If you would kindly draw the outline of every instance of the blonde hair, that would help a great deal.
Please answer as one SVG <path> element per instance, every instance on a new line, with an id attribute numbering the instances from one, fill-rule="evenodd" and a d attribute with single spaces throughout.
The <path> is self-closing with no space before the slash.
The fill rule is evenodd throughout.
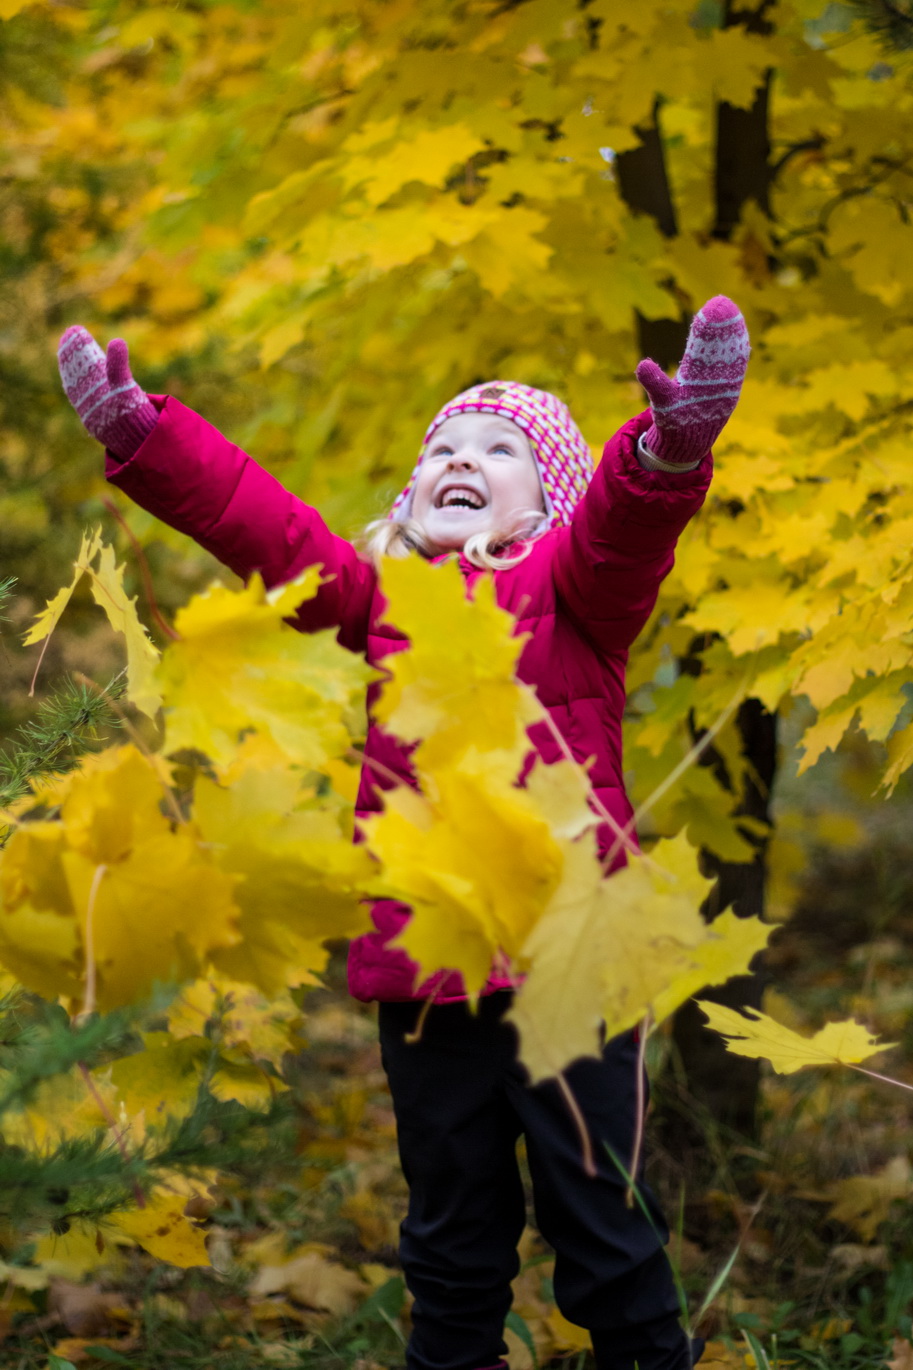
<path id="1" fill-rule="evenodd" d="M 546 517 L 541 510 L 521 511 L 513 530 L 483 530 L 467 538 L 462 551 L 469 563 L 481 569 L 496 570 L 510 569 L 524 560 L 532 549 L 532 542 L 546 527 Z M 386 518 L 372 521 L 365 530 L 363 545 L 377 568 L 384 557 L 404 558 L 414 552 L 430 559 L 435 553 L 420 522 L 411 517 L 400 519 Z M 502 551 L 509 546 L 517 546 L 517 551 L 505 556 Z M 543 526 L 530 530 L 529 525 L 531 518 Z"/>

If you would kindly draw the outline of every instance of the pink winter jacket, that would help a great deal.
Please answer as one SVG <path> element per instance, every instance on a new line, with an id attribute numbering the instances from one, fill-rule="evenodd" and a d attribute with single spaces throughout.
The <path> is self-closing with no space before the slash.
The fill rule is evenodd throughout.
<path id="1" fill-rule="evenodd" d="M 621 825 L 632 813 L 623 785 L 621 731 L 628 650 L 652 611 L 661 582 L 671 569 L 677 537 L 703 502 L 713 470 L 709 453 L 695 471 L 677 474 L 644 471 L 635 455 L 636 440 L 652 421 L 648 411 L 629 421 L 611 440 L 570 526 L 550 530 L 535 541 L 528 557 L 517 566 L 494 573 L 498 603 L 516 617 L 518 632 L 530 633 L 518 665 L 519 678 L 532 685 L 579 762 L 595 758 L 589 773 L 599 800 Z M 408 647 L 408 640 L 383 618 L 385 607 L 374 568 L 345 540 L 332 534 L 320 516 L 202 418 L 171 397 L 151 397 L 161 413 L 157 425 L 132 458 L 123 462 L 107 453 L 107 478 L 145 509 L 198 542 L 243 578 L 259 570 L 268 588 L 285 582 L 316 563 L 331 577 L 297 612 L 295 626 L 306 632 L 336 626 L 340 643 L 377 664 L 391 653 Z M 417 987 L 415 964 L 400 950 L 386 945 L 410 916 L 407 906 L 382 900 L 372 910 L 376 930 L 353 941 L 349 956 L 349 988 L 357 999 L 404 1000 L 433 995 L 438 1002 L 464 997 L 461 976 L 444 971 Z M 365 754 L 383 768 L 363 767 L 356 810 L 361 817 L 382 808 L 381 790 L 393 783 L 377 776 L 392 773 L 414 784 L 406 748 L 370 721 Z M 560 751 L 545 723 L 530 729 L 531 746 L 548 764 L 559 759 Z M 481 573 L 460 558 L 468 590 Z M 511 982 L 493 975 L 488 990 L 504 988 Z M 612 839 L 606 828 L 599 834 L 604 852 Z M 369 718 L 378 687 L 374 685 L 368 695 Z"/>

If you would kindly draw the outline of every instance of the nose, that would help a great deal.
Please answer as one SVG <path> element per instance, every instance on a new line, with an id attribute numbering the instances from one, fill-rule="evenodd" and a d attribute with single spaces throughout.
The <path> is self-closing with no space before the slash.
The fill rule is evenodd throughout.
<path id="1" fill-rule="evenodd" d="M 453 471 L 460 471 L 473 470 L 477 469 L 477 463 L 471 452 L 467 450 L 461 450 L 452 454 L 448 460 L 447 465 L 447 469 Z"/>

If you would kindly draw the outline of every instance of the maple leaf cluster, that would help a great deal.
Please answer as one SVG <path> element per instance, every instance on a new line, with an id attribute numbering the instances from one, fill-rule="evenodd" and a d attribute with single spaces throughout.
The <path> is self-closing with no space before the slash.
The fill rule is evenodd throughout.
<path id="1" fill-rule="evenodd" d="M 745 972 L 770 933 L 761 920 L 725 914 L 709 925 L 698 911 L 710 887 L 686 838 L 662 840 L 642 856 L 624 830 L 628 864 L 608 881 L 596 847 L 597 810 L 585 768 L 570 759 L 536 765 L 521 788 L 516 783 L 530 748 L 527 729 L 546 718 L 532 690 L 514 677 L 522 640 L 486 577 L 468 601 L 457 566 L 429 567 L 418 558 L 387 562 L 381 578 L 390 618 L 409 637 L 412 649 L 392 656 L 376 712 L 379 722 L 411 744 L 416 783 L 386 792 L 384 811 L 364 822 L 364 843 L 353 844 L 351 761 L 369 667 L 327 633 L 301 634 L 288 621 L 320 584 L 316 569 L 268 594 L 256 576 L 240 591 L 216 584 L 177 613 L 174 637 L 160 655 L 143 629 L 110 550 L 94 532 L 83 538 L 73 582 L 52 599 L 27 636 L 35 644 L 53 632 L 79 576 L 89 575 L 95 598 L 127 645 L 127 698 L 143 713 L 160 699 L 163 718 L 158 748 L 138 740 L 87 756 L 69 774 L 40 783 L 5 814 L 11 830 L 0 860 L 0 961 L 26 989 L 66 1004 L 75 1021 L 165 994 L 171 1001 L 167 1028 L 90 1078 L 83 1067 L 40 1091 L 3 1125 L 8 1141 L 107 1124 L 120 1117 L 118 1143 L 145 1142 L 148 1130 L 190 1108 L 203 1079 L 213 1096 L 261 1109 L 284 1086 L 277 1070 L 283 1051 L 293 1049 L 301 1017 L 289 990 L 314 981 L 327 962 L 326 942 L 367 931 L 371 897 L 394 897 L 414 910 L 397 941 L 417 963 L 416 984 L 441 970 L 461 972 L 473 1000 L 497 963 L 518 981 L 513 1009 L 522 1058 L 533 1081 L 557 1074 L 580 1055 L 598 1055 L 605 1034 L 661 1022 L 699 988 Z M 834 1025 L 812 1042 L 708 1005 L 712 1026 L 736 1038 L 732 1050 L 766 1056 L 777 1069 L 864 1058 L 881 1047 L 854 1025 Z M 120 1233 L 179 1265 L 201 1256 L 199 1236 L 183 1217 L 187 1185 L 113 1217 Z M 217 1061 L 204 1027 L 220 1019 Z"/>

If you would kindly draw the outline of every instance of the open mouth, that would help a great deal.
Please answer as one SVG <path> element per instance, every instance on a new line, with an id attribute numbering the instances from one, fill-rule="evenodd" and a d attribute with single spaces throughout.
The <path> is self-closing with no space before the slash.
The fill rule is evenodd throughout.
<path id="1" fill-rule="evenodd" d="M 445 489 L 435 502 L 436 508 L 462 508 L 472 510 L 479 510 L 485 507 L 486 502 L 480 494 L 470 487 L 456 486 L 450 486 Z"/>

